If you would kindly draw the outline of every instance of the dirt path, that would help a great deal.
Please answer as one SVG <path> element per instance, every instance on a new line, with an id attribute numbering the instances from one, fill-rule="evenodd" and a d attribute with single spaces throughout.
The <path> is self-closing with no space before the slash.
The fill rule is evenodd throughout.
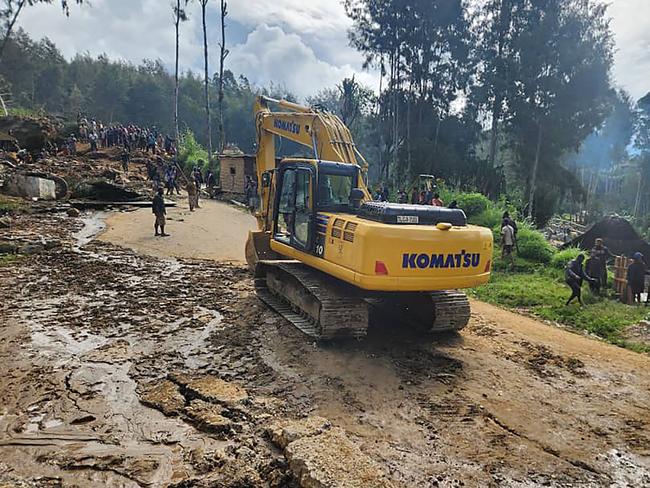
<path id="1" fill-rule="evenodd" d="M 193 212 L 189 211 L 186 199 L 177 199 L 178 206 L 167 208 L 167 224 L 166 231 L 171 237 L 159 238 L 153 236 L 153 217 L 150 209 L 140 209 L 135 211 L 112 214 L 107 220 L 107 230 L 98 238 L 103 241 L 110 242 L 147 254 L 159 257 L 183 257 L 199 259 L 209 259 L 234 262 L 245 262 L 244 247 L 249 230 L 256 229 L 255 219 L 245 210 L 225 203 L 212 200 L 201 200 L 201 208 Z"/>
<path id="2" fill-rule="evenodd" d="M 95 486 L 342 487 L 368 486 L 397 487 L 466 486 L 637 487 L 650 485 L 650 358 L 566 331 L 475 301 L 470 326 L 460 334 L 427 338 L 382 322 L 374 327 L 366 341 L 315 345 L 258 301 L 253 292 L 250 275 L 244 267 L 201 260 L 151 257 L 104 242 L 91 242 L 77 250 L 66 247 L 24 259 L 9 267 L 0 267 L 0 313 L 0 368 L 0 481 L 22 486 Z M 346 459 L 337 459 L 341 443 L 328 444 L 327 437 L 315 436 L 310 450 L 324 453 L 325 465 L 300 459 L 297 447 L 281 451 L 266 432 L 276 421 L 307 416 L 324 416 L 382 474 L 378 483 L 354 485 L 354 469 L 340 483 L 310 484 L 303 476 L 344 470 Z M 216 393 L 218 381 L 246 391 L 245 401 L 226 401 Z M 172 255 L 179 252 L 171 241 L 161 240 L 155 255 Z M 30 222 L 47 232 L 49 220 Z M 209 395 L 192 380 L 212 385 Z"/>

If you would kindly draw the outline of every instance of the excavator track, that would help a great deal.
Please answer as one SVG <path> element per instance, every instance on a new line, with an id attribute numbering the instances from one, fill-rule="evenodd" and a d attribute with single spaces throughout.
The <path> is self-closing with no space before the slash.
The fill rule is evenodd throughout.
<path id="1" fill-rule="evenodd" d="M 470 316 L 470 306 L 467 297 L 464 293 L 453 290 L 415 293 L 384 294 L 370 299 L 375 314 L 382 317 L 389 317 L 410 327 L 414 327 L 425 332 L 433 333 L 462 330 L 468 323 Z"/>
<path id="2" fill-rule="evenodd" d="M 369 305 L 354 287 L 328 276 L 297 261 L 258 261 L 255 271 L 255 286 L 258 297 L 304 333 L 318 340 L 324 340 L 342 338 L 355 338 L 360 339 L 366 336 L 368 327 Z"/>

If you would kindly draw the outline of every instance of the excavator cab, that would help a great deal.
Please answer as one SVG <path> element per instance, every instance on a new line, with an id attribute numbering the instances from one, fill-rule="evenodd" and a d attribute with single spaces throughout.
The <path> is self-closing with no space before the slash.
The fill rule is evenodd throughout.
<path id="1" fill-rule="evenodd" d="M 365 194 L 358 186 L 361 173 L 359 166 L 341 163 L 310 160 L 287 159 L 282 162 L 275 171 L 276 185 L 273 213 L 277 218 L 273 219 L 272 239 L 279 242 L 310 254 L 322 255 L 323 243 L 318 242 L 319 230 L 325 231 L 324 219 L 318 217 L 319 212 L 346 213 L 354 213 L 358 207 Z"/>

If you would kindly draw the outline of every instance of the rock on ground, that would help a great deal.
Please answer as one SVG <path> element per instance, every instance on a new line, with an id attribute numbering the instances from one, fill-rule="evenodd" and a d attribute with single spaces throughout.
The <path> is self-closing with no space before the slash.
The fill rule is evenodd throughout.
<path id="1" fill-rule="evenodd" d="M 223 415 L 224 411 L 223 407 L 200 400 L 193 400 L 185 411 L 186 415 L 191 418 L 199 429 L 216 434 L 227 434 L 235 430 L 236 425 L 229 419 Z"/>
<path id="2" fill-rule="evenodd" d="M 272 441 L 282 449 L 286 448 L 288 444 L 301 438 L 313 436 L 320 434 L 331 428 L 330 422 L 325 418 L 316 416 L 298 420 L 285 420 L 274 423 L 267 430 Z"/>
<path id="3" fill-rule="evenodd" d="M 235 384 L 210 375 L 198 376 L 194 377 L 185 375 L 173 375 L 169 377 L 179 385 L 186 395 L 194 398 L 198 398 L 207 402 L 223 404 L 229 406 L 233 406 L 249 399 L 246 390 Z"/>
<path id="4" fill-rule="evenodd" d="M 285 451 L 291 469 L 303 488 L 389 488 L 393 486 L 386 478 L 380 466 L 363 453 L 356 444 L 351 441 L 341 428 L 333 428 L 315 436 L 305 436 L 288 444 Z"/>
<path id="5" fill-rule="evenodd" d="M 150 383 L 144 387 L 140 397 L 141 402 L 146 405 L 159 410 L 164 414 L 168 416 L 177 416 L 183 411 L 185 404 L 185 400 L 177 385 L 171 381 L 167 380 Z"/>

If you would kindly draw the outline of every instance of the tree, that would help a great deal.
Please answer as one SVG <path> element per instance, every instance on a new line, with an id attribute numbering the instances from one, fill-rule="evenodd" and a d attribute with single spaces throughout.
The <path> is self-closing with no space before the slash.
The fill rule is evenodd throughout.
<path id="1" fill-rule="evenodd" d="M 174 123 L 175 139 L 177 146 L 180 140 L 178 113 L 179 87 L 179 27 L 181 22 L 188 20 L 187 14 L 184 8 L 189 2 L 189 0 L 176 0 L 176 4 L 173 8 L 173 14 L 175 29 L 175 83 L 174 106 Z M 184 5 L 182 8 L 181 4 L 182 2 Z"/>
<path id="2" fill-rule="evenodd" d="M 220 53 L 219 77 L 218 84 L 218 96 L 219 118 L 219 150 L 222 151 L 225 145 L 225 138 L 223 118 L 224 83 L 223 77 L 224 75 L 224 68 L 225 60 L 229 52 L 226 48 L 225 27 L 225 19 L 228 13 L 227 10 L 227 3 L 225 0 L 221 0 L 220 9 L 221 34 Z"/>
<path id="3" fill-rule="evenodd" d="M 211 160 L 213 156 L 212 143 L 212 134 L 211 125 L 210 108 L 209 85 L 209 80 L 208 49 L 208 42 L 206 20 L 206 8 L 209 0 L 200 0 L 202 12 L 202 22 L 204 46 L 204 78 L 205 100 L 206 124 L 206 135 L 208 147 L 208 159 Z"/>
<path id="4" fill-rule="evenodd" d="M 373 65 L 388 76 L 388 86 L 380 95 L 377 122 L 381 125 L 379 141 L 386 155 L 380 159 L 386 161 L 381 170 L 383 180 L 404 178 L 415 174 L 414 161 L 425 162 L 431 173 L 439 164 L 444 144 L 442 130 L 445 119 L 451 116 L 452 105 L 466 89 L 472 72 L 472 64 L 469 56 L 472 36 L 463 0 L 346 0 L 345 7 L 353 22 L 350 38 L 352 45 L 364 53 L 366 66 Z"/>
<path id="5" fill-rule="evenodd" d="M 32 6 L 39 3 L 53 3 L 54 0 L 4 0 L 4 7 L 0 9 L 0 22 L 2 22 L 4 30 L 4 34 L 0 46 L 0 61 L 2 61 L 4 51 L 11 35 L 17 20 L 24 7 L 28 6 Z M 61 0 L 61 6 L 64 13 L 67 17 L 69 14 L 69 0 Z M 82 4 L 84 0 L 74 0 L 78 4 Z"/>
<path id="6" fill-rule="evenodd" d="M 612 39 L 605 5 L 593 0 L 517 0 L 519 6 L 512 14 L 513 28 L 512 51 L 517 63 L 512 67 L 516 89 L 506 91 L 506 105 L 510 111 L 509 128 L 516 148 L 518 169 L 525 182 L 528 199 L 528 216 L 535 217 L 535 208 L 540 177 L 546 189 L 559 188 L 575 189 L 580 186 L 562 170 L 561 161 L 563 154 L 578 147 L 582 140 L 603 122 L 610 109 L 611 89 L 609 85 L 609 74 L 612 63 Z"/>

